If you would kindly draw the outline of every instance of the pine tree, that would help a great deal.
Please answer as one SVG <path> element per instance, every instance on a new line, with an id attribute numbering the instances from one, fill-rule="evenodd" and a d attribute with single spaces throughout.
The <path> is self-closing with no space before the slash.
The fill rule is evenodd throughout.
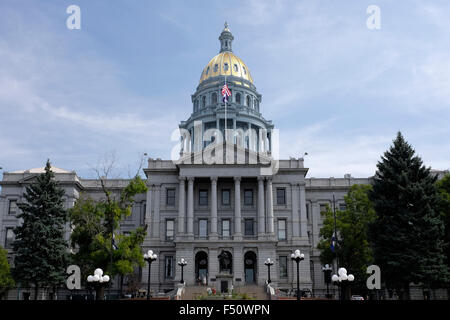
<path id="1" fill-rule="evenodd" d="M 27 202 L 19 204 L 21 211 L 19 218 L 23 219 L 23 223 L 14 229 L 16 239 L 13 244 L 15 254 L 13 274 L 15 279 L 23 286 L 34 286 L 36 300 L 40 288 L 46 288 L 55 287 L 63 283 L 65 279 L 65 270 L 67 258 L 67 243 L 64 237 L 64 227 L 67 220 L 67 213 L 64 208 L 63 201 L 64 190 L 60 188 L 55 180 L 49 160 L 47 161 L 44 173 L 37 176 L 36 182 L 27 187 L 24 196 Z"/>
<path id="2" fill-rule="evenodd" d="M 439 204 L 437 190 L 435 184 L 437 177 L 430 173 L 430 168 L 425 167 L 420 157 L 414 156 L 415 151 L 404 139 L 400 131 L 390 148 L 384 155 L 377 165 L 378 170 L 374 178 L 373 191 L 369 194 L 378 217 L 369 228 L 369 235 L 373 246 L 375 261 L 380 267 L 383 280 L 388 288 L 396 289 L 401 299 L 409 299 L 409 282 L 422 283 L 424 287 L 429 287 L 445 279 L 448 274 L 448 269 L 444 263 L 443 244 L 443 222 L 439 213 Z"/>

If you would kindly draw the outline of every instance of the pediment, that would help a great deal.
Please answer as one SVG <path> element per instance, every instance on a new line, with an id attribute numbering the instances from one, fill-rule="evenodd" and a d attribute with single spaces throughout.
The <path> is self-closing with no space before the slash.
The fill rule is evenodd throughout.
<path id="1" fill-rule="evenodd" d="M 265 152 L 257 152 L 229 142 L 223 142 L 219 144 L 213 143 L 207 146 L 202 150 L 193 152 L 186 152 L 176 161 L 173 162 L 177 165 L 244 165 L 252 165 L 271 166 L 271 163 L 276 160 L 269 154 Z"/>

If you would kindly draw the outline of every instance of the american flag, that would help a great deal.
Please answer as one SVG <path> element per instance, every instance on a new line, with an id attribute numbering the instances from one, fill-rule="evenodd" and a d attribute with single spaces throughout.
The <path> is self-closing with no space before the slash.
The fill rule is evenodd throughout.
<path id="1" fill-rule="evenodd" d="M 228 102 L 228 97 L 231 96 L 231 93 L 226 83 L 222 88 L 223 102 Z"/>

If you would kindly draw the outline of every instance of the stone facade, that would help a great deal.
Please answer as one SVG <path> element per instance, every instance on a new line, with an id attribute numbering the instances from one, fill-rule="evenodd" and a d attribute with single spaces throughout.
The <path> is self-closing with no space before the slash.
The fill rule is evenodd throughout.
<path id="1" fill-rule="evenodd" d="M 181 142 L 180 158 L 176 161 L 149 158 L 145 172 L 149 192 L 136 196 L 132 215 L 121 223 L 120 232 L 128 232 L 139 226 L 148 225 L 147 234 L 142 251 L 153 250 L 158 256 L 151 269 L 151 283 L 153 291 L 173 290 L 181 279 L 181 269 L 176 263 L 182 258 L 187 260 L 183 275 L 186 285 L 206 284 L 220 291 L 233 286 L 264 285 L 267 279 L 267 269 L 263 262 L 268 258 L 274 261 L 271 271 L 271 280 L 276 288 L 290 290 L 296 287 L 296 265 L 289 257 L 296 248 L 305 254 L 305 259 L 300 264 L 300 288 L 310 290 L 314 296 L 325 296 L 326 288 L 317 246 L 323 221 L 321 213 L 328 206 L 343 210 L 344 198 L 352 184 L 371 184 L 371 178 L 353 178 L 349 174 L 342 178 L 308 178 L 303 158 L 276 160 L 273 156 L 274 139 L 272 122 L 263 118 L 260 109 L 261 95 L 257 92 L 247 66 L 231 52 L 232 35 L 227 25 L 220 36 L 221 52 L 204 68 L 200 83 L 192 97 L 193 111 L 188 120 L 180 122 Z M 20 223 L 15 204 L 24 200 L 25 187 L 43 172 L 43 168 L 2 174 L 0 200 L 0 242 L 10 251 L 11 229 Z M 79 178 L 76 173 L 53 168 L 56 178 L 65 191 L 66 208 L 71 208 L 82 193 L 95 199 L 102 197 L 100 180 Z M 117 193 L 129 183 L 125 179 L 106 179 L 107 188 Z M 226 105 L 218 99 L 226 80 L 232 94 Z M 146 288 L 148 266 L 140 270 L 142 287 Z M 221 144 L 222 140 L 210 139 L 218 133 L 227 136 L 231 132 L 230 138 Z M 218 130 L 208 137 L 204 135 L 209 129 Z M 67 225 L 66 238 L 71 234 Z M 223 61 L 228 58 L 228 68 Z M 199 132 L 194 130 L 199 122 Z M 223 161 L 217 161 L 221 153 Z"/>

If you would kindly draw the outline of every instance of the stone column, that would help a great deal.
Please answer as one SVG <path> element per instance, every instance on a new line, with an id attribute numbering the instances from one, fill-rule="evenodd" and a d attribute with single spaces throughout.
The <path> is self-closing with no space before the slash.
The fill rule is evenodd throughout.
<path id="1" fill-rule="evenodd" d="M 194 177 L 189 177 L 188 180 L 188 192 L 187 207 L 188 205 L 187 212 L 187 235 L 191 237 L 193 237 L 194 233 L 193 234 L 194 226 Z"/>
<path id="2" fill-rule="evenodd" d="M 179 236 L 183 236 L 185 232 L 185 216 L 186 212 L 185 207 L 185 177 L 179 177 L 179 202 L 178 223 L 178 234 Z"/>
<path id="3" fill-rule="evenodd" d="M 299 206 L 299 188 L 298 184 L 294 183 L 291 184 L 292 194 L 292 226 L 293 226 L 292 230 L 292 234 L 293 240 L 298 240 L 300 236 L 300 227 Z"/>
<path id="4" fill-rule="evenodd" d="M 272 236 L 274 235 L 274 226 L 273 205 L 273 201 L 272 182 L 272 178 L 268 176 L 267 181 L 267 218 L 268 228 L 267 232 Z"/>
<path id="5" fill-rule="evenodd" d="M 210 239 L 212 240 L 216 240 L 218 236 L 217 231 L 217 181 L 218 177 L 211 177 L 211 218 Z"/>
<path id="6" fill-rule="evenodd" d="M 241 192 L 240 187 L 241 177 L 234 177 L 235 187 L 235 200 L 234 207 L 235 215 L 234 219 L 235 221 L 234 240 L 239 240 L 242 238 L 241 225 Z"/>
<path id="7" fill-rule="evenodd" d="M 235 143 L 237 143 L 236 132 L 236 118 L 234 118 L 233 121 L 233 143 L 237 144 Z"/>
<path id="8" fill-rule="evenodd" d="M 154 185 L 154 200 L 152 226 L 153 233 L 152 238 L 157 239 L 160 237 L 160 195 L 161 185 Z"/>
<path id="9" fill-rule="evenodd" d="M 300 234 L 302 238 L 307 241 L 308 239 L 307 229 L 307 225 L 308 221 L 307 222 L 306 205 L 305 186 L 304 182 L 303 184 L 300 184 Z"/>
<path id="10" fill-rule="evenodd" d="M 145 223 L 148 227 L 148 229 L 151 233 L 151 221 L 152 197 L 152 193 L 153 187 L 149 185 L 148 184 L 148 189 L 146 197 L 146 204 L 145 219 Z"/>
<path id="11" fill-rule="evenodd" d="M 264 236 L 265 230 L 265 213 L 264 188 L 264 177 L 258 177 L 258 238 L 262 238 Z"/>

